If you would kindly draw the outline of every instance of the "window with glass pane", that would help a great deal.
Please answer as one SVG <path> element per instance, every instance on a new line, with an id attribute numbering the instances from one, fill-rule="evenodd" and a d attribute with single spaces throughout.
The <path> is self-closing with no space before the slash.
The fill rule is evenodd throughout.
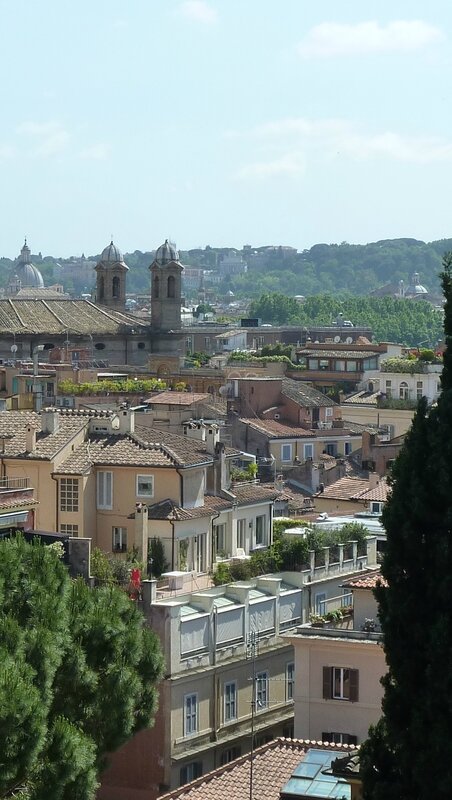
<path id="1" fill-rule="evenodd" d="M 292 459 L 292 445 L 290 444 L 283 444 L 281 447 L 281 461 L 286 462 L 291 461 Z"/>
<path id="2" fill-rule="evenodd" d="M 304 447 L 304 460 L 313 459 L 314 455 L 314 448 L 313 444 L 305 444 Z"/>
<path id="3" fill-rule="evenodd" d="M 79 526 L 76 524 L 66 524 L 62 523 L 64 524 L 60 524 L 60 532 L 63 534 L 73 537 L 78 537 Z"/>
<path id="4" fill-rule="evenodd" d="M 268 705 L 269 698 L 268 695 L 268 672 L 264 671 L 256 674 L 255 694 L 256 704 L 256 711 L 264 710 Z"/>
<path id="5" fill-rule="evenodd" d="M 350 699 L 350 669 L 334 667 L 333 670 L 333 698 L 338 699 Z"/>
<path id="6" fill-rule="evenodd" d="M 224 523 L 223 524 L 215 525 L 214 528 L 216 551 L 218 553 L 225 552 L 225 531 L 226 527 Z"/>
<path id="7" fill-rule="evenodd" d="M 256 545 L 262 545 L 266 544 L 266 519 L 265 515 L 256 517 Z"/>
<path id="8" fill-rule="evenodd" d="M 191 735 L 197 732 L 198 728 L 198 700 L 196 694 L 185 695 L 184 704 L 184 735 L 187 736 Z"/>
<path id="9" fill-rule="evenodd" d="M 113 527 L 112 532 L 112 543 L 113 551 L 120 552 L 125 552 L 127 549 L 127 528 L 123 527 Z"/>
<path id="10" fill-rule="evenodd" d="M 295 671 L 295 666 L 293 662 L 287 663 L 286 672 L 286 700 L 290 701 L 294 699 L 294 693 Z"/>
<path id="11" fill-rule="evenodd" d="M 417 381 L 416 388 L 416 397 L 418 400 L 422 398 L 423 396 L 423 382 L 421 381 Z"/>
<path id="12" fill-rule="evenodd" d="M 403 400 L 404 400 L 408 399 L 409 389 L 408 385 L 406 382 L 402 381 L 400 384 L 399 391 L 399 398 Z"/>
<path id="13" fill-rule="evenodd" d="M 237 718 L 237 688 L 235 680 L 234 682 L 225 683 L 224 690 L 224 719 L 226 723 Z"/>
<path id="14" fill-rule="evenodd" d="M 79 509 L 79 483 L 78 479 L 70 478 L 62 478 L 60 481 L 60 510 L 68 512 L 77 512 Z"/>
<path id="15" fill-rule="evenodd" d="M 136 482 L 136 489 L 137 497 L 153 497 L 154 491 L 154 480 L 153 475 L 137 475 Z"/>
<path id="16" fill-rule="evenodd" d="M 315 613 L 321 616 L 325 615 L 327 610 L 326 597 L 326 592 L 316 593 L 315 598 Z"/>

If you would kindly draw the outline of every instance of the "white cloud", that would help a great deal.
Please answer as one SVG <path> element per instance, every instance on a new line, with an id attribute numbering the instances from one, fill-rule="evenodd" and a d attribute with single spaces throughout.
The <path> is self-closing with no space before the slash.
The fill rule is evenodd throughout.
<path id="1" fill-rule="evenodd" d="M 292 176 L 297 178 L 304 172 L 308 164 L 315 162 L 330 162 L 338 158 L 354 161 L 387 160 L 421 165 L 437 162 L 452 162 L 452 142 L 435 136 L 408 136 L 393 131 L 367 132 L 348 120 L 338 119 L 327 119 L 289 118 L 263 124 L 249 131 L 243 139 L 257 143 L 262 154 L 259 160 L 253 159 L 239 168 L 234 177 L 241 179 L 257 179 Z"/>
<path id="2" fill-rule="evenodd" d="M 59 122 L 51 121 L 41 123 L 29 121 L 23 123 L 18 127 L 17 131 L 20 135 L 28 138 L 31 142 L 29 149 L 29 155 L 36 157 L 47 158 L 59 155 L 66 151 L 71 138 L 69 132 Z"/>
<path id="3" fill-rule="evenodd" d="M 440 29 L 421 20 L 397 20 L 381 26 L 377 21 L 369 21 L 352 24 L 345 24 L 330 22 L 322 23 L 312 28 L 298 46 L 298 53 L 305 58 L 328 58 L 346 56 L 365 55 L 386 52 L 403 53 L 415 51 L 440 41 L 444 39 L 444 35 Z"/>
<path id="4" fill-rule="evenodd" d="M 106 143 L 99 143 L 89 146 L 88 146 L 80 151 L 79 156 L 80 158 L 88 160 L 105 160 L 109 157 L 111 150 L 110 146 Z"/>
<path id="5" fill-rule="evenodd" d="M 201 23 L 206 25 L 210 25 L 216 22 L 218 17 L 216 9 L 204 0 L 185 0 L 179 7 L 179 11 L 181 15 L 190 20 Z"/>
<path id="6" fill-rule="evenodd" d="M 12 146 L 7 144 L 3 145 L 0 144 L 0 160 L 5 161 L 13 159 L 17 154 L 16 149 Z"/>

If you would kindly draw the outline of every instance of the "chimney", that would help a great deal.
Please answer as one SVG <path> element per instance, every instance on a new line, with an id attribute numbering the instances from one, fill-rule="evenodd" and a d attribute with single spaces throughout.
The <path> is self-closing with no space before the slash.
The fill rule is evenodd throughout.
<path id="1" fill-rule="evenodd" d="M 118 412 L 119 426 L 119 433 L 124 434 L 128 433 L 133 434 L 135 427 L 135 415 L 133 410 L 127 409 L 122 409 Z"/>
<path id="2" fill-rule="evenodd" d="M 228 490 L 227 479 L 226 466 L 225 447 L 224 443 L 218 441 L 215 446 L 214 455 L 215 486 L 215 492 L 219 494 L 222 491 Z"/>
<path id="3" fill-rule="evenodd" d="M 134 542 L 135 548 L 137 548 L 139 558 L 146 563 L 148 555 L 148 508 L 146 504 L 137 502 L 135 510 L 135 519 Z"/>
<path id="4" fill-rule="evenodd" d="M 379 485 L 380 481 L 380 476 L 375 472 L 370 472 L 369 475 L 369 487 L 370 489 L 374 489 Z"/>
<path id="5" fill-rule="evenodd" d="M 58 432 L 60 419 L 58 411 L 55 409 L 46 409 L 41 412 L 41 428 L 42 432 L 48 434 L 52 434 Z"/>
<path id="6" fill-rule="evenodd" d="M 196 421 L 191 420 L 184 424 L 183 428 L 184 432 L 184 435 L 191 439 L 194 439 L 200 441 L 206 441 L 206 429 L 202 420 Z"/>
<path id="7" fill-rule="evenodd" d="M 32 425 L 28 425 L 26 429 L 26 443 L 25 447 L 26 453 L 32 453 L 36 448 L 36 428 Z"/>
<path id="8" fill-rule="evenodd" d="M 206 448 L 207 452 L 211 455 L 216 455 L 216 446 L 220 441 L 220 433 L 218 425 L 214 424 L 205 427 L 205 434 Z"/>

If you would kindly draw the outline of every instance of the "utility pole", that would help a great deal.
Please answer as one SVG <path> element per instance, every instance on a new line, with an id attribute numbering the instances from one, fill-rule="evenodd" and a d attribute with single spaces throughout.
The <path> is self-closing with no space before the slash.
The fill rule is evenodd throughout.
<path id="1" fill-rule="evenodd" d="M 249 800 L 253 800 L 253 770 L 254 748 L 254 719 L 256 708 L 256 657 L 258 653 L 258 632 L 250 632 L 247 637 L 247 645 L 246 656 L 252 663 L 252 689 L 251 712 L 251 740 L 250 765 Z"/>

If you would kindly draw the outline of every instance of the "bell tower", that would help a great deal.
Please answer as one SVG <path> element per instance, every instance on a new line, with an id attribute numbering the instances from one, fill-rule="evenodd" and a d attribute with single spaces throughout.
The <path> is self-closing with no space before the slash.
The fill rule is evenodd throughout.
<path id="1" fill-rule="evenodd" d="M 125 310 L 126 292 L 126 277 L 129 267 L 125 264 L 123 256 L 120 250 L 111 240 L 110 244 L 103 250 L 99 261 L 95 268 L 97 276 L 96 283 L 96 302 L 101 305 L 120 311 Z"/>
<path id="2" fill-rule="evenodd" d="M 151 276 L 151 328 L 154 333 L 165 333 L 171 331 L 180 330 L 181 322 L 182 289 L 181 282 L 183 267 L 179 259 L 179 255 L 174 245 L 165 240 L 164 244 L 157 249 L 154 260 L 150 266 Z"/>

